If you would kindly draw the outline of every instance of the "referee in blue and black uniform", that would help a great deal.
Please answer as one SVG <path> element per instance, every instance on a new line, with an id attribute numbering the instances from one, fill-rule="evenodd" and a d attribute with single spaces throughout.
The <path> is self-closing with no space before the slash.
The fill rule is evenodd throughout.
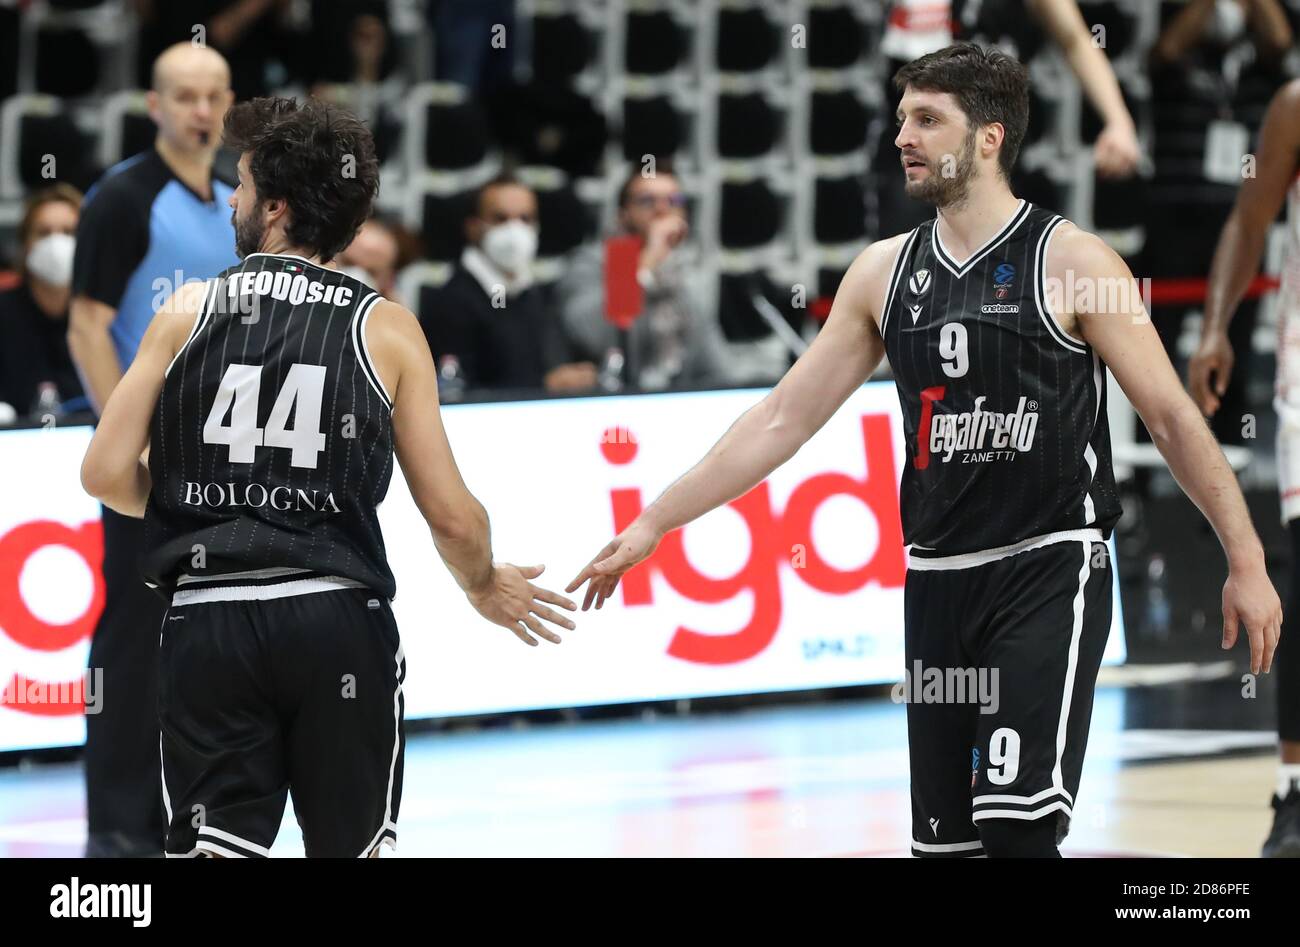
<path id="1" fill-rule="evenodd" d="M 234 188 L 212 176 L 225 113 L 233 101 L 229 68 L 219 52 L 183 42 L 164 51 L 154 64 L 148 110 L 159 129 L 154 147 L 111 168 L 88 193 L 78 226 L 68 338 L 70 350 L 93 406 L 99 412 L 131 362 L 156 309 L 183 281 L 207 279 L 238 262 L 228 199 Z M 161 785 L 157 685 L 158 643 L 166 602 L 146 586 L 141 576 L 142 522 L 103 508 L 105 606 L 91 642 L 90 667 L 103 669 L 105 699 L 100 714 L 87 716 L 86 768 L 88 829 L 87 857 L 161 855 L 165 822 Z"/>

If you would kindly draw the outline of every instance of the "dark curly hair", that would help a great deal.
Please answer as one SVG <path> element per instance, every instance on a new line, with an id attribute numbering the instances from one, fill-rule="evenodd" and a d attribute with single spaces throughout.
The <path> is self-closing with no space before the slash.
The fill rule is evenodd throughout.
<path id="1" fill-rule="evenodd" d="M 1029 111 L 1028 72 L 1022 63 L 994 48 L 985 49 L 974 43 L 961 43 L 949 46 L 916 59 L 899 68 L 892 79 L 896 90 L 902 94 L 909 85 L 918 90 L 952 94 L 966 116 L 971 129 L 997 122 L 1004 127 L 1005 136 L 999 155 L 999 164 L 1003 177 L 1009 180 L 1026 132 Z"/>
<path id="2" fill-rule="evenodd" d="M 240 154 L 249 153 L 249 167 L 259 200 L 284 199 L 291 213 L 286 234 L 295 245 L 313 250 L 325 263 L 350 244 L 362 224 L 370 216 L 379 185 L 379 168 L 371 132 L 356 116 L 342 108 L 313 99 L 301 103 L 291 98 L 261 97 L 231 107 L 224 119 L 223 144 Z"/>

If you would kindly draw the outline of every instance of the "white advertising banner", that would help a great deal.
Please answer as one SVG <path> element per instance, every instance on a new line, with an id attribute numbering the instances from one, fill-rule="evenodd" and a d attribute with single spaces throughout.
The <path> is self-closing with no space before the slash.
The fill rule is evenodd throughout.
<path id="1" fill-rule="evenodd" d="M 897 398 L 891 383 L 864 386 L 793 459 L 747 495 L 666 538 L 652 558 L 628 574 L 602 610 L 579 613 L 561 645 L 526 646 L 507 631 L 479 619 L 441 562 L 398 469 L 379 515 L 397 584 L 394 606 L 407 658 L 406 713 L 413 718 L 893 682 L 903 674 L 903 555 L 896 486 L 904 458 Z M 466 482 L 488 510 L 497 560 L 547 566 L 538 583 L 559 591 L 630 519 L 703 454 L 739 415 L 766 392 L 746 390 L 462 405 L 444 408 L 447 431 Z M 0 680 L 7 689 L 0 715 L 0 750 L 77 744 L 85 738 L 80 700 L 90 632 L 103 600 L 98 506 L 81 492 L 77 474 L 90 429 L 0 433 L 6 487 L 0 500 Z M 1124 659 L 1119 595 L 1106 661 Z M 85 700 L 113 698 L 93 691 L 93 675 Z"/>

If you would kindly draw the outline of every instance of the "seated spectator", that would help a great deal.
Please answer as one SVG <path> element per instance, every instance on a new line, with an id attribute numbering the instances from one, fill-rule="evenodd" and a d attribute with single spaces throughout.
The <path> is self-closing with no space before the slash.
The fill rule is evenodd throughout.
<path id="1" fill-rule="evenodd" d="M 192 42 L 213 47 L 223 54 L 231 69 L 231 84 L 238 100 L 264 95 L 287 82 L 300 45 L 292 25 L 295 4 L 289 0 L 136 0 L 135 6 L 140 25 L 138 60 L 139 83 L 143 86 L 149 79 L 153 62 L 165 49 L 178 42 Z M 203 33 L 195 32 L 201 25 Z"/>
<path id="2" fill-rule="evenodd" d="M 352 0 L 344 5 L 333 0 L 314 0 L 308 45 L 313 54 L 304 57 L 302 68 L 308 77 L 311 96 L 345 107 L 368 125 L 375 137 L 376 151 L 382 165 L 393 153 L 401 134 L 401 116 L 410 81 L 399 71 L 396 46 L 392 39 L 386 3 L 381 0 Z"/>
<path id="3" fill-rule="evenodd" d="M 675 175 L 661 167 L 655 175 L 645 177 L 636 168 L 619 191 L 619 222 L 622 232 L 642 238 L 637 278 L 644 291 L 644 310 L 628 332 L 626 359 L 630 384 L 651 391 L 670 387 L 730 383 L 727 349 L 715 314 L 705 310 L 706 294 L 684 243 L 689 232 L 684 195 Z M 619 329 L 605 319 L 604 245 L 594 242 L 575 251 L 558 289 L 558 301 L 568 334 L 581 349 L 601 360 L 607 351 L 621 346 Z"/>
<path id="4" fill-rule="evenodd" d="M 66 342 L 75 236 L 83 194 L 68 184 L 57 184 L 29 196 L 19 228 L 20 252 L 20 285 L 0 294 L 0 401 L 10 404 L 18 415 L 39 416 L 88 407 Z"/>
<path id="5" fill-rule="evenodd" d="M 589 389 L 596 384 L 596 368 L 591 362 L 573 362 L 561 322 L 539 287 L 534 285 L 531 270 L 537 247 L 537 199 L 528 187 L 510 178 L 498 178 L 483 186 L 476 195 L 473 214 L 464 222 L 467 245 L 448 282 L 440 288 L 423 291 L 418 310 L 430 347 L 445 378 L 450 363 L 466 388 L 491 389 L 543 388 L 551 392 Z"/>
<path id="6" fill-rule="evenodd" d="M 373 217 L 364 223 L 351 244 L 336 257 L 337 268 L 350 274 L 373 288 L 386 298 L 401 305 L 406 305 L 397 290 L 396 273 L 414 257 L 409 247 L 413 237 L 404 230 L 377 217 Z"/>

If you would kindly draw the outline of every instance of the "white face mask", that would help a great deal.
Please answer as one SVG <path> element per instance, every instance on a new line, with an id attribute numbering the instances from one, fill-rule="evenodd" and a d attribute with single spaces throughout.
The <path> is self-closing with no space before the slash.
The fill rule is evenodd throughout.
<path id="1" fill-rule="evenodd" d="M 526 271 L 535 258 L 537 247 L 537 232 L 533 227 L 521 221 L 510 221 L 489 229 L 483 237 L 482 248 L 486 256 L 502 270 L 512 275 L 519 275 Z"/>
<path id="2" fill-rule="evenodd" d="M 33 244 L 26 258 L 26 267 L 29 273 L 46 284 L 60 288 L 67 287 L 71 282 L 75 249 L 75 238 L 67 234 L 58 233 L 45 236 Z"/>

